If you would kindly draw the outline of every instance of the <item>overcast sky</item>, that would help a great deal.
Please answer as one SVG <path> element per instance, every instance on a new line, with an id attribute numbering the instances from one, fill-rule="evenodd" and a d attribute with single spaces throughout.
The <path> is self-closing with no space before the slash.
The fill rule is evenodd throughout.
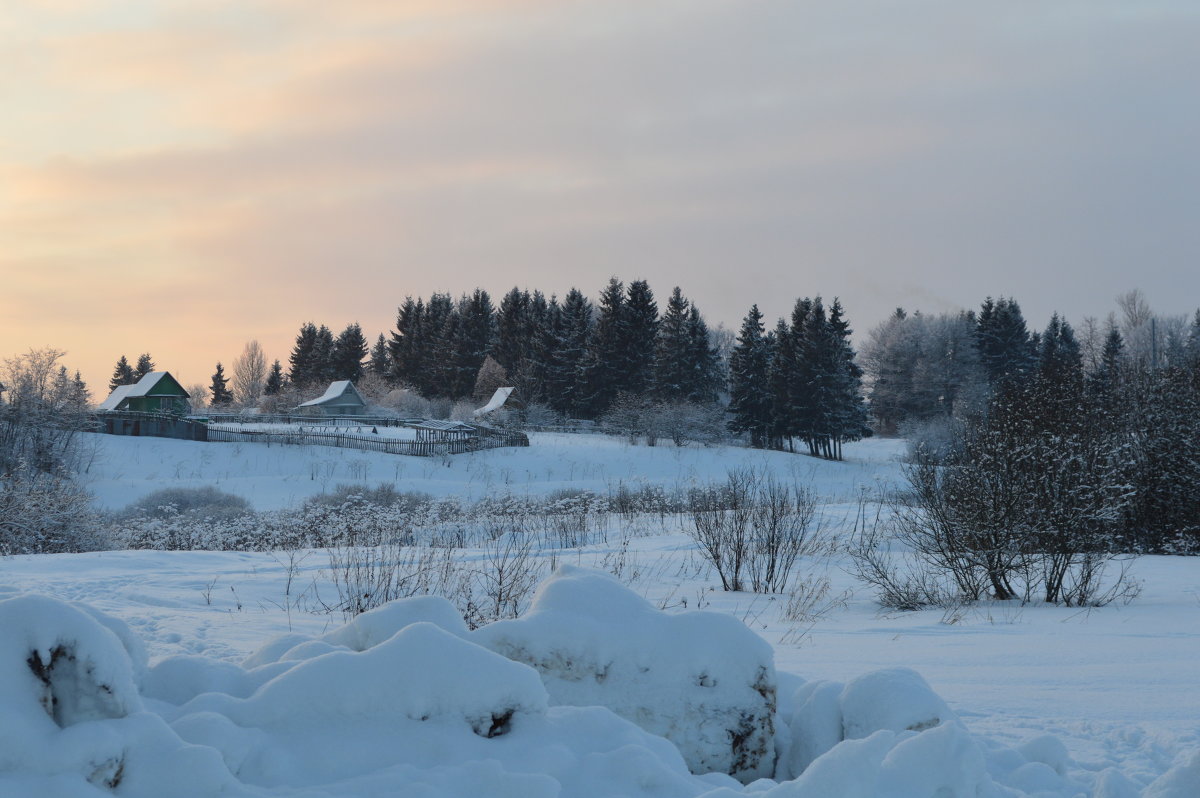
<path id="1" fill-rule="evenodd" d="M 300 323 L 310 320 L 338 329 L 357 319 L 371 338 L 390 328 L 403 296 L 486 287 L 496 298 L 515 284 L 561 295 L 574 284 L 593 297 L 610 276 L 647 279 L 662 301 L 677 283 L 711 321 L 735 327 L 754 301 L 773 320 L 800 295 L 840 296 L 860 334 L 898 305 L 932 312 L 976 306 L 986 294 L 1015 296 L 1037 327 L 1056 309 L 1073 319 L 1110 312 L 1115 294 L 1139 286 L 1157 311 L 1178 315 L 1200 306 L 1200 5 L 1193 0 L 1045 0 L 838 2 L 483 0 L 130 0 L 15 0 L 0 19 L 0 356 L 48 344 L 65 350 L 102 398 L 115 359 L 148 350 L 186 383 L 207 381 L 218 358 L 228 366 L 251 337 L 284 362 Z"/>

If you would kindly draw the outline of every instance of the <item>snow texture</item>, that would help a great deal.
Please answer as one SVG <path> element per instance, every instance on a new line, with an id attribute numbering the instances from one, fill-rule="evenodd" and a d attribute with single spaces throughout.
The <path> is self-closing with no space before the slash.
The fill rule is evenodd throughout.
<path id="1" fill-rule="evenodd" d="M 745 680 L 765 661 L 772 676 L 770 648 L 730 616 L 699 611 L 666 617 L 604 575 L 566 567 L 543 585 L 528 620 L 499 623 L 470 634 L 446 601 L 425 597 L 394 602 L 318 637 L 294 633 L 268 642 L 240 666 L 202 656 L 168 657 L 146 671 L 143 646 L 128 625 L 99 611 L 32 594 L 0 600 L 0 795 L 74 798 L 192 796 L 351 798 L 388 795 L 447 796 L 710 798 L 1195 798 L 1200 780 L 1200 752 L 1181 759 L 1142 789 L 1120 769 L 1102 768 L 1090 782 L 1077 779 L 1078 765 L 1055 736 L 1041 735 L 1013 748 L 975 738 L 914 671 L 895 668 L 866 674 L 844 685 L 780 674 L 779 769 L 760 778 L 692 774 L 686 761 L 714 738 L 707 733 L 683 734 L 683 717 L 703 725 L 721 713 L 704 714 L 699 696 L 746 697 Z M 629 710 L 638 701 L 681 737 L 681 748 L 623 718 L 595 699 Z M 540 671 L 478 644 L 536 654 Z M 674 687 L 653 680 L 666 674 L 679 680 Z"/>
<path id="2" fill-rule="evenodd" d="M 665 737 L 677 746 L 694 773 L 723 772 L 747 782 L 772 774 L 774 767 L 775 670 L 770 646 L 736 619 L 724 614 L 700 611 L 670 615 L 660 611 L 609 576 L 564 565 L 540 587 L 525 618 L 493 623 L 473 633 L 475 640 L 509 658 L 532 665 L 540 672 L 555 705 L 603 705 L 648 731 Z"/>

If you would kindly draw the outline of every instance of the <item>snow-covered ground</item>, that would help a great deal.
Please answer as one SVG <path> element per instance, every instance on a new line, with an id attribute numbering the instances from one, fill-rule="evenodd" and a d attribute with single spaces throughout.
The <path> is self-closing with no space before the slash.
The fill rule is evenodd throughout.
<path id="1" fill-rule="evenodd" d="M 853 501 L 857 486 L 894 481 L 898 473 L 896 458 L 903 450 L 902 441 L 875 439 L 848 446 L 846 462 L 834 463 L 782 453 L 731 447 L 632 446 L 621 439 L 597 435 L 531 433 L 529 448 L 502 448 L 460 456 L 421 458 L 331 447 L 225 443 L 202 444 L 167 439 L 85 435 L 85 446 L 92 451 L 85 477 L 101 506 L 118 509 L 153 491 L 168 487 L 215 487 L 247 498 L 257 510 L 288 508 L 340 484 L 393 483 L 400 491 L 415 491 L 437 496 L 457 496 L 469 501 L 508 493 L 545 495 L 560 490 L 588 490 L 604 494 L 618 486 L 660 485 L 670 490 L 721 481 L 730 469 L 752 467 L 815 486 L 828 500 Z"/>
<path id="2" fill-rule="evenodd" d="M 1020 795 L 1104 798 L 1197 798 L 1200 783 L 1200 559 L 1144 557 L 1133 568 L 1145 588 L 1133 603 L 1089 610 L 993 603 L 951 611 L 880 613 L 869 592 L 832 561 L 827 572 L 839 602 L 814 622 L 787 620 L 787 598 L 724 593 L 676 518 L 629 520 L 600 544 L 555 553 L 556 562 L 616 575 L 631 593 L 566 572 L 558 589 L 541 596 L 527 625 L 467 632 L 448 605 L 397 610 L 374 627 L 339 631 L 343 617 L 306 611 L 297 594 L 332 591 L 327 553 L 119 552 L 0 559 L 0 599 L 34 593 L 84 605 L 127 624 L 126 649 L 144 645 L 151 670 L 141 675 L 136 652 L 125 664 L 114 643 L 59 605 L 0 602 L 0 703 L 0 795 L 104 795 L 119 760 L 128 764 L 115 794 L 381 795 L 739 795 L 937 798 Z M 827 524 L 838 525 L 862 487 L 886 487 L 898 480 L 900 443 L 875 439 L 848 447 L 845 464 L 735 448 L 634 447 L 609 437 L 539 434 L 528 449 L 504 449 L 445 459 L 408 458 L 329 448 L 200 443 L 95 436 L 88 478 L 100 504 L 115 509 L 163 487 L 214 485 L 247 498 L 259 509 L 288 507 L 339 484 L 394 482 L 399 489 L 466 498 L 654 484 L 673 489 L 722 480 L 730 468 L 753 467 L 810 485 L 822 496 Z M 717 777 L 692 778 L 670 745 L 627 724 L 622 717 L 673 737 L 687 762 L 708 757 L 704 735 L 667 732 L 663 714 L 686 706 L 708 718 L 719 712 L 683 689 L 689 662 L 708 662 L 701 682 L 745 673 L 759 650 L 695 609 L 731 617 L 769 643 L 778 677 L 777 747 L 784 759 L 807 762 L 795 740 L 820 741 L 825 720 L 847 736 L 796 781 L 742 784 Z M 116 699 L 86 703 L 73 726 L 32 725 L 16 680 L 35 682 L 24 659 L 69 640 L 114 651 L 97 654 L 94 681 L 122 682 Z M 470 724 L 480 710 L 515 709 L 510 731 L 490 739 Z M 953 713 L 919 734 L 894 718 L 940 713 L 938 695 Z M 612 665 L 587 674 L 598 687 L 580 692 L 578 663 L 600 651 Z M 169 769 L 194 776 L 171 793 L 156 792 Z M 538 666 L 548 694 L 521 668 L 493 652 Z M 734 662 L 702 644 L 706 638 L 746 657 Z M 613 712 L 564 706 L 570 701 L 605 704 Z M 804 561 L 799 575 L 810 575 L 823 565 Z M 676 628 L 666 618 L 692 618 Z"/>

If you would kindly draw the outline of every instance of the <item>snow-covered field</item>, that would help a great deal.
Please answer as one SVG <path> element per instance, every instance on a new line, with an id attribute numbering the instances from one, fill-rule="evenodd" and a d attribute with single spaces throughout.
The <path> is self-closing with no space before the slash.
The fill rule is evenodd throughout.
<path id="1" fill-rule="evenodd" d="M 456 496 L 468 501 L 504 494 L 547 494 L 562 490 L 585 490 L 604 493 L 619 486 L 661 485 L 668 489 L 685 488 L 723 480 L 728 470 L 747 467 L 764 470 L 817 487 L 826 498 L 852 502 L 857 486 L 894 481 L 899 473 L 896 459 L 904 444 L 894 440 L 870 440 L 851 446 L 846 463 L 832 463 L 783 453 L 728 447 L 633 446 L 609 436 L 532 433 L 530 448 L 502 448 L 460 456 L 421 458 L 331 447 L 252 444 L 205 444 L 165 439 L 86 435 L 86 445 L 93 450 L 85 479 L 102 506 L 116 509 L 162 487 L 213 487 L 245 497 L 259 510 L 289 507 L 341 484 L 393 483 L 399 490 L 423 492 L 437 497 Z"/>
<path id="2" fill-rule="evenodd" d="M 298 593 L 331 590 L 327 553 L 119 552 L 6 558 L 0 564 L 0 612 L 0 796 L 81 795 L 463 795 L 813 796 L 1182 798 L 1200 797 L 1200 559 L 1144 557 L 1133 566 L 1145 589 L 1133 603 L 1088 610 L 995 603 L 949 611 L 883 613 L 834 559 L 827 568 L 837 603 L 815 621 L 788 620 L 787 598 L 725 593 L 682 529 L 684 518 L 628 519 L 605 542 L 553 554 L 557 563 L 615 575 L 617 580 L 565 569 L 545 587 L 527 617 L 468 632 L 449 604 L 422 599 L 399 603 L 345 629 L 342 616 L 308 612 Z M 672 490 L 721 480 L 730 468 L 751 467 L 810 485 L 822 496 L 824 521 L 836 533 L 863 487 L 888 487 L 899 478 L 897 441 L 870 440 L 848 447 L 845 464 L 735 448 L 636 447 L 602 436 L 534 434 L 530 447 L 427 460 L 329 448 L 200 443 L 95 436 L 88 480 L 101 505 L 117 509 L 161 487 L 212 486 L 247 497 L 259 510 L 289 507 L 340 484 L 392 482 L 401 490 L 468 498 L 653 484 Z M 779 678 L 774 754 L 792 770 L 823 752 L 798 780 L 741 783 L 721 776 L 692 777 L 684 765 L 717 757 L 709 727 L 735 707 L 754 705 L 753 672 L 772 659 Z M 84 605 L 109 617 L 120 638 L 64 605 L 22 598 L 27 592 Z M 77 667 L 49 666 L 53 648 L 74 643 Z M 36 702 L 43 686 L 61 701 L 49 715 Z M 39 650 L 47 681 L 39 683 L 26 659 Z M 798 570 L 807 576 L 825 565 L 805 561 Z M 677 748 L 642 729 L 670 736 Z"/>

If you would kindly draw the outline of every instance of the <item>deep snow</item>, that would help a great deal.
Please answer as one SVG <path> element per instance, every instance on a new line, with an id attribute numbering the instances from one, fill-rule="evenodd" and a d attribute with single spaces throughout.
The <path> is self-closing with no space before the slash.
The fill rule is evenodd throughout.
<path id="1" fill-rule="evenodd" d="M 69 636 L 95 648 L 94 612 L 110 613 L 104 669 L 93 680 L 112 677 L 126 717 L 92 706 L 107 741 L 90 755 L 79 723 L 59 731 L 71 745 L 49 742 L 55 731 L 43 722 L 28 730 L 29 696 L 14 685 L 37 686 L 21 650 L 54 648 L 43 637 L 60 614 L 43 603 L 4 615 L 5 680 L 0 795 L 58 794 L 40 778 L 67 763 L 93 762 L 100 783 L 112 777 L 116 750 L 150 752 L 169 769 L 200 767 L 193 795 L 215 794 L 217 784 L 284 795 L 507 794 L 495 786 L 511 777 L 512 795 L 564 794 L 728 795 L 769 790 L 772 795 L 910 796 L 1001 795 L 1192 798 L 1200 794 L 1200 560 L 1145 557 L 1134 567 L 1145 588 L 1134 603 L 1089 611 L 992 603 L 953 612 L 879 613 L 868 592 L 833 564 L 832 593 L 845 601 L 812 625 L 784 618 L 785 598 L 724 593 L 679 529 L 649 524 L 633 537 L 558 554 L 558 560 L 617 572 L 654 608 L 715 611 L 736 619 L 771 644 L 779 677 L 777 747 L 792 769 L 811 764 L 796 782 L 750 784 L 691 777 L 672 746 L 629 725 L 621 691 L 612 690 L 611 713 L 558 705 L 552 678 L 539 694 L 527 677 L 510 695 L 532 723 L 517 736 L 481 737 L 466 720 L 417 762 L 398 762 L 372 744 L 347 752 L 336 740 L 366 733 L 409 734 L 395 718 L 425 711 L 400 685 L 379 686 L 381 702 L 374 720 L 336 718 L 348 695 L 322 703 L 323 686 L 351 675 L 350 690 L 399 667 L 438 671 L 454 718 L 499 706 L 443 663 L 478 656 L 461 647 L 500 631 L 469 633 L 446 604 L 400 609 L 388 623 L 341 628 L 341 619 L 284 607 L 287 555 L 199 552 L 118 552 L 0 560 L 0 598 L 32 592 L 88 604 L 88 613 L 64 616 Z M 847 448 L 848 463 L 826 463 L 799 456 L 734 449 L 636 447 L 602 436 L 534 435 L 531 449 L 498 450 L 445 460 L 425 460 L 322 448 L 198 443 L 97 437 L 89 478 L 101 504 L 115 508 L 158 488 L 210 484 L 245 496 L 260 508 L 288 506 L 341 482 L 395 482 L 400 489 L 472 497 L 583 488 L 604 492 L 619 483 L 682 487 L 721 479 L 728 468 L 749 465 L 815 486 L 834 524 L 863 485 L 889 485 L 897 478 L 897 441 L 869 441 Z M 258 696 L 284 670 L 316 666 L 303 683 L 316 701 L 287 692 Z M 294 582 L 321 583 L 328 559 L 301 552 Z M 597 645 L 618 653 L 629 647 L 618 620 L 596 632 Z M 162 731 L 169 720 L 204 748 L 181 747 Z M 231 782 L 219 771 L 249 749 L 259 758 L 239 763 L 241 776 Z M 512 674 L 515 662 L 481 659 L 476 668 Z M 897 667 L 883 691 L 871 687 L 872 672 Z M 907 730 L 931 710 L 940 721 L 919 732 Z M 553 623 L 530 638 L 554 649 Z M 202 700 L 185 723 L 171 707 Z M 119 654 L 142 689 L 131 695 Z M 500 741 L 513 749 L 496 758 L 488 744 Z M 537 629 L 537 611 L 514 623 Z M 153 667 L 143 676 L 142 645 Z M 140 794 L 131 775 L 124 794 Z M 344 765 L 317 764 L 344 754 Z M 159 770 L 142 771 L 147 786 Z M 272 637 L 294 636 L 265 649 Z M 606 703 L 595 690 L 586 700 Z M 195 698 L 206 691 L 226 698 Z"/>

